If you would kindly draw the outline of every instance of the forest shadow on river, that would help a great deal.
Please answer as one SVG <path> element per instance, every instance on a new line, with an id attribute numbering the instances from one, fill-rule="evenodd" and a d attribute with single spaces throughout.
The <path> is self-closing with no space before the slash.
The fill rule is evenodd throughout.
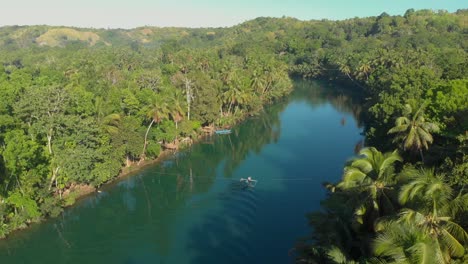
<path id="1" fill-rule="evenodd" d="M 239 125 L 228 135 L 207 137 L 191 147 L 167 158 L 161 163 L 146 169 L 136 175 L 117 182 L 103 188 L 102 192 L 81 201 L 58 217 L 15 234 L 10 238 L 0 242 L 0 262 L 5 263 L 28 263 L 40 259 L 45 263 L 282 263 L 290 261 L 288 251 L 293 248 L 297 238 L 309 232 L 304 214 L 319 207 L 325 193 L 320 184 L 325 181 L 334 181 L 340 178 L 343 164 L 362 143 L 361 129 L 359 118 L 361 111 L 360 105 L 342 89 L 329 85 L 324 82 L 296 80 L 294 92 L 282 101 L 266 107 L 264 111 Z M 249 176 L 259 181 L 255 188 L 244 188 L 238 180 Z"/>

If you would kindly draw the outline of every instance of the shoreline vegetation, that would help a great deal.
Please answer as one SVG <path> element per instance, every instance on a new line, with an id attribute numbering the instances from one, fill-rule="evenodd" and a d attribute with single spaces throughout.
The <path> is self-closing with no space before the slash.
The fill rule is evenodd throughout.
<path id="1" fill-rule="evenodd" d="M 172 148 L 164 148 L 157 157 L 140 161 L 134 162 L 129 166 L 122 167 L 122 169 L 119 174 L 108 181 L 97 187 L 90 185 L 79 185 L 71 186 L 61 195 L 65 199 L 68 195 L 72 195 L 74 200 L 75 201 L 67 206 L 73 206 L 76 201 L 86 198 L 89 195 L 96 192 L 100 189 L 113 184 L 128 177 L 131 177 L 146 168 L 153 166 L 162 162 L 171 155 L 177 154 L 177 152 L 185 150 L 195 144 L 200 144 L 200 142 L 208 137 L 219 136 L 214 133 L 214 127 L 203 127 L 197 135 L 195 139 L 191 138 L 188 143 L 180 144 L 183 142 L 172 143 Z M 249 113 L 241 119 L 235 124 L 231 124 L 233 125 L 225 128 L 230 129 L 238 125 L 252 116 L 253 116 L 257 113 Z"/>
<path id="2" fill-rule="evenodd" d="M 309 221 L 314 232 L 298 249 L 297 263 L 393 263 L 403 260 L 407 263 L 420 263 L 425 259 L 435 259 L 437 263 L 462 263 L 467 259 L 468 195 L 465 187 L 468 182 L 468 70 L 467 41 L 468 9 L 453 12 L 409 9 L 401 16 L 390 16 L 386 12 L 374 17 L 346 19 L 342 21 L 320 20 L 302 21 L 292 18 L 259 18 L 228 28 L 195 29 L 142 27 L 131 30 L 112 29 L 108 30 L 39 26 L 12 26 L 0 28 L 0 230 L 0 237 L 46 217 L 58 215 L 71 199 L 62 199 L 63 192 L 71 186 L 90 185 L 98 187 L 112 179 L 125 167 L 142 160 L 150 160 L 161 154 L 162 146 L 175 147 L 172 143 L 185 138 L 196 138 L 200 129 L 206 126 L 224 127 L 236 124 L 248 114 L 257 112 L 265 105 L 285 96 L 291 91 L 292 78 L 325 79 L 359 91 L 362 103 L 357 114 L 365 125 L 366 147 L 344 167 L 342 182 L 324 184 L 329 194 L 322 204 L 322 211 L 311 213 Z M 322 223 L 319 219 L 335 219 L 336 223 Z"/>
<path id="3" fill-rule="evenodd" d="M 164 148 L 157 157 L 150 159 L 146 159 L 133 162 L 122 168 L 119 174 L 109 180 L 98 187 L 88 184 L 72 185 L 67 187 L 61 194 L 61 199 L 68 200 L 66 204 L 63 205 L 63 209 L 75 205 L 80 200 L 85 199 L 89 196 L 99 191 L 100 188 L 104 188 L 128 177 L 131 177 L 148 167 L 153 166 L 162 162 L 171 155 L 173 155 L 180 151 L 183 151 L 190 147 L 194 144 L 198 144 L 207 137 L 220 136 L 215 134 L 215 127 L 211 126 L 207 126 L 200 129 L 194 139 L 191 137 L 187 144 L 183 141 L 172 142 L 170 148 Z M 230 129 L 245 121 L 259 113 L 257 112 L 251 112 L 245 114 L 234 123 L 223 127 L 225 129 Z M 23 227 L 11 231 L 9 235 L 16 231 L 16 232 L 28 229 L 31 224 L 39 224 L 49 219 L 47 218 L 42 218 Z M 0 237 L 0 239 L 8 239 L 8 235 L 3 237 Z M 265 105 L 258 111 L 263 111 Z M 57 196 L 60 194 L 55 194 L 53 195 Z M 280 100 L 283 98 L 277 98 Z"/>

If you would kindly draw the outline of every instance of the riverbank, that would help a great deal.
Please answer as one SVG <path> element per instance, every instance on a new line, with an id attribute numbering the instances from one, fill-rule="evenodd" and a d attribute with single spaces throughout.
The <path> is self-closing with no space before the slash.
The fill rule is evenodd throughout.
<path id="1" fill-rule="evenodd" d="M 211 126 L 208 130 L 204 128 L 199 129 L 193 137 L 190 137 L 190 142 L 183 141 L 183 140 L 177 143 L 171 143 L 171 148 L 164 148 L 156 158 L 140 161 L 135 161 L 129 166 L 122 167 L 118 175 L 115 176 L 108 181 L 97 187 L 89 184 L 80 184 L 72 185 L 60 192 L 55 193 L 54 198 L 62 204 L 57 206 L 58 213 L 57 214 L 39 218 L 34 221 L 26 222 L 14 229 L 10 230 L 7 229 L 7 232 L 0 233 L 0 239 L 5 239 L 12 235 L 15 231 L 24 230 L 34 224 L 39 224 L 48 219 L 56 217 L 60 215 L 63 209 L 73 206 L 79 201 L 85 199 L 99 191 L 101 189 L 110 187 L 118 181 L 134 175 L 146 168 L 154 165 L 165 160 L 168 156 L 173 155 L 195 144 L 208 137 L 215 136 L 215 128 Z M 270 102 L 265 103 L 252 112 L 247 112 L 242 115 L 235 116 L 231 116 L 225 125 L 220 126 L 224 129 L 234 127 L 263 111 L 265 106 L 277 103 L 283 100 L 293 91 L 292 86 L 290 91 L 282 97 Z M 206 131 L 212 131 L 209 133 Z"/>
<path id="2" fill-rule="evenodd" d="M 190 139 L 190 143 L 184 143 L 184 140 L 180 141 L 177 143 L 170 143 L 176 148 L 167 148 L 161 151 L 161 153 L 155 159 L 151 159 L 135 162 L 133 162 L 130 166 L 122 168 L 120 173 L 109 181 L 98 187 L 94 187 L 90 185 L 80 185 L 75 191 L 71 190 L 69 195 L 75 195 L 75 201 L 83 199 L 102 188 L 105 188 L 117 181 L 133 175 L 139 172 L 149 166 L 152 166 L 162 161 L 167 157 L 185 149 L 195 144 L 197 144 L 204 139 L 208 137 L 216 136 L 215 132 L 216 128 L 212 126 L 207 127 L 202 127 L 194 137 Z M 248 112 L 238 117 L 232 116 L 230 120 L 233 123 L 229 123 L 222 126 L 223 129 L 230 129 L 253 117 L 263 111 L 265 106 L 274 104 L 280 102 L 289 96 L 293 90 L 292 86 L 288 93 L 281 97 L 271 102 L 262 105 L 253 112 Z M 73 202 L 65 207 L 71 206 L 75 203 Z"/>
<path id="3" fill-rule="evenodd" d="M 160 163 L 129 174 L 101 187 L 101 193 L 95 193 L 67 209 L 60 217 L 51 218 L 0 243 L 0 263 L 30 263 L 37 259 L 53 263 L 145 263 L 161 262 L 170 263 L 216 263 L 228 253 L 234 263 L 287 263 L 290 258 L 287 253 L 294 244 L 296 238 L 307 231 L 306 220 L 303 215 L 312 206 L 318 207 L 318 201 L 324 198 L 320 182 L 338 180 L 343 162 L 352 155 L 355 142 L 360 140 L 359 130 L 350 111 L 343 112 L 335 109 L 348 109 L 336 104 L 323 92 L 307 93 L 308 90 L 323 91 L 322 86 L 314 82 L 277 103 L 265 106 L 265 110 L 232 128 L 232 134 L 202 139 L 191 147 L 162 158 Z M 254 189 L 238 189 L 239 178 L 250 176 L 256 178 L 259 184 Z M 242 245 L 241 249 L 229 247 L 216 241 L 229 241 L 233 245 Z M 267 221 L 276 217 L 285 228 L 278 229 L 274 222 Z M 282 206 L 283 214 L 277 214 L 278 203 Z M 347 121 L 343 127 L 339 122 L 344 116 Z M 335 142 L 334 148 L 330 149 L 330 142 Z M 179 254 L 190 251 L 194 254 Z M 1 250 L 8 247 L 10 252 Z"/>

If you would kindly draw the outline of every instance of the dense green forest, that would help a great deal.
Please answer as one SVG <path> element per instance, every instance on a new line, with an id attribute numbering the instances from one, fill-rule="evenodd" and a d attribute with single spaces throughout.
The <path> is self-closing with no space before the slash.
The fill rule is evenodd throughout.
<path id="1" fill-rule="evenodd" d="M 363 102 L 361 118 L 365 124 L 366 147 L 345 165 L 342 182 L 323 184 L 329 191 L 321 212 L 312 212 L 309 217 L 313 233 L 297 246 L 297 263 L 394 263 L 462 263 L 467 260 L 468 195 L 465 188 L 468 178 L 468 10 L 453 12 L 409 9 L 403 16 L 390 16 L 384 13 L 377 17 L 359 18 L 337 21 L 322 20 L 302 21 L 292 18 L 258 18 L 230 28 L 189 29 L 185 28 L 87 29 L 43 26 L 13 26 L 0 28 L 0 237 L 45 217 L 58 215 L 64 206 L 72 204 L 80 185 L 99 186 L 113 179 L 126 167 L 158 156 L 163 149 L 191 143 L 207 127 L 230 126 L 262 110 L 262 106 L 287 95 L 292 88 L 291 78 L 320 78 L 343 84 L 360 94 Z"/>

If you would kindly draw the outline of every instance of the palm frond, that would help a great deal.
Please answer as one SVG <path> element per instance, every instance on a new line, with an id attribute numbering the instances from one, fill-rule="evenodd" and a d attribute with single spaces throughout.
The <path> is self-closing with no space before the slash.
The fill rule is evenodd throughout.
<path id="1" fill-rule="evenodd" d="M 443 243 L 448 249 L 450 253 L 450 255 L 457 257 L 461 257 L 463 256 L 465 252 L 464 245 L 461 244 L 451 233 L 446 230 L 442 230 L 442 235 L 441 233 Z"/>
<path id="2" fill-rule="evenodd" d="M 462 244 L 466 244 L 468 241 L 468 234 L 461 226 L 456 223 L 451 221 L 447 221 L 445 224 L 445 228 L 447 232 L 448 232 L 458 241 Z"/>
<path id="3" fill-rule="evenodd" d="M 415 180 L 411 182 L 402 186 L 399 194 L 399 202 L 403 205 L 404 205 L 410 201 L 414 200 L 416 196 L 420 194 L 420 190 L 424 188 L 424 185 L 419 180 Z"/>
<path id="4" fill-rule="evenodd" d="M 339 188 L 344 188 L 344 189 L 357 186 L 361 183 L 363 183 L 365 178 L 366 178 L 366 174 L 361 171 L 360 170 L 355 168 L 350 167 L 346 169 L 345 168 L 345 172 L 343 176 L 343 180 L 336 186 Z"/>
<path id="5" fill-rule="evenodd" d="M 391 128 L 388 132 L 388 134 L 399 133 L 404 132 L 408 130 L 408 125 L 396 125 L 395 127 Z"/>
<path id="6" fill-rule="evenodd" d="M 373 168 L 372 169 L 372 164 L 366 159 L 357 159 L 351 163 L 351 166 L 355 168 L 360 170 L 361 172 L 365 173 L 369 173 Z"/>
<path id="7" fill-rule="evenodd" d="M 383 159 L 380 165 L 379 172 L 379 178 L 396 162 L 398 161 L 401 162 L 403 161 L 402 157 L 399 155 L 397 150 L 396 150 L 391 153 L 389 153 L 385 154 Z"/>
<path id="8" fill-rule="evenodd" d="M 424 224 L 426 219 L 425 217 L 426 216 L 420 213 L 420 212 L 409 209 L 404 209 L 400 212 L 398 222 L 402 223 L 413 224 L 419 226 Z"/>
<path id="9" fill-rule="evenodd" d="M 344 254 L 342 250 L 337 247 L 333 246 L 330 250 L 327 251 L 327 255 L 329 259 L 333 261 L 334 263 L 341 264 L 356 263 L 353 261 L 348 260 L 347 256 Z"/>
<path id="10" fill-rule="evenodd" d="M 440 209 L 447 215 L 451 215 L 449 216 L 454 217 L 459 213 L 463 212 L 468 211 L 468 193 L 462 194 L 460 192 L 460 194 L 450 201 L 442 208 Z"/>
<path id="11" fill-rule="evenodd" d="M 411 114 L 412 112 L 412 108 L 410 104 L 405 104 L 404 107 L 403 111 L 403 115 L 405 115 L 406 116 Z"/>
<path id="12" fill-rule="evenodd" d="M 408 134 L 405 139 L 404 143 L 404 147 L 405 149 L 409 149 L 413 147 L 418 144 L 418 140 L 416 132 L 413 128 L 411 128 Z"/>
<path id="13" fill-rule="evenodd" d="M 424 264 L 444 264 L 444 262 L 434 262 L 436 259 L 434 255 L 436 249 L 435 249 L 433 244 L 426 240 L 427 241 L 422 241 L 414 244 L 409 250 L 410 251 L 414 261 L 413 263 Z"/>
<path id="14" fill-rule="evenodd" d="M 425 141 L 431 143 L 433 142 L 433 138 L 431 134 L 427 131 L 421 127 L 418 127 L 417 130 L 417 134 L 421 141 Z"/>

